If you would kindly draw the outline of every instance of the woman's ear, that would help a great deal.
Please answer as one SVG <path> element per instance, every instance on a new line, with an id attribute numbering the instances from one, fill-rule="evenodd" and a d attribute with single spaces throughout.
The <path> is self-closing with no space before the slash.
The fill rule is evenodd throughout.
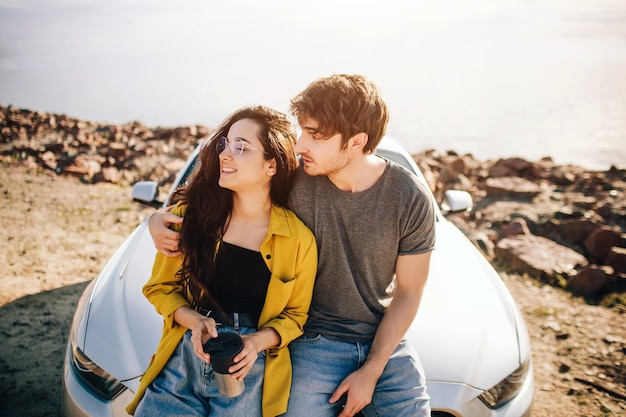
<path id="1" fill-rule="evenodd" d="M 275 175 L 277 171 L 276 165 L 276 160 L 277 159 L 273 158 L 270 160 L 266 161 L 266 174 L 269 176 L 273 176 Z"/>

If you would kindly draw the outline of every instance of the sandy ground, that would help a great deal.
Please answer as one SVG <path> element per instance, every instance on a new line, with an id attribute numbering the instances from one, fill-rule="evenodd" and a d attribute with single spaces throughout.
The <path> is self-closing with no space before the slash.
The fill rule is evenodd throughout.
<path id="1" fill-rule="evenodd" d="M 0 416 L 60 416 L 61 386 L 64 355 L 68 333 L 76 302 L 89 281 L 93 279 L 116 248 L 140 221 L 154 210 L 131 202 L 129 188 L 107 184 L 87 185 L 74 178 L 62 177 L 34 168 L 0 165 L 0 196 L 4 209 L 0 215 L 3 232 L 0 262 L 3 270 L 0 279 Z M 624 310 L 587 305 L 560 290 L 537 284 L 528 278 L 504 275 L 504 279 L 526 318 L 532 342 L 536 384 L 534 416 L 611 416 L 626 415 L 626 382 L 618 369 L 623 369 L 626 337 Z"/>

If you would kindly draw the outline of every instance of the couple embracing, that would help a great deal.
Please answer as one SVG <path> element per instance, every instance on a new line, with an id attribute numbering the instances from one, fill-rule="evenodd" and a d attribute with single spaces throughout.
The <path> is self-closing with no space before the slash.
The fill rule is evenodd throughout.
<path id="1" fill-rule="evenodd" d="M 158 250 L 151 277 L 142 291 L 164 319 L 163 337 L 128 411 L 136 416 L 331 416 L 431 416 L 423 369 L 415 350 L 404 336 L 418 311 L 435 242 L 434 209 L 423 184 L 409 171 L 373 153 L 385 133 L 389 115 L 379 88 L 364 76 L 339 74 L 316 80 L 291 100 L 291 112 L 297 119 L 301 132 L 298 140 L 287 115 L 262 106 L 240 109 L 225 120 L 199 154 L 200 163 L 189 184 L 175 193 L 169 210 L 155 213 L 148 224 Z M 228 371 L 236 380 L 245 380 L 246 390 L 236 398 L 220 396 L 209 357 L 202 345 L 222 333 L 238 333 L 244 344 Z"/>

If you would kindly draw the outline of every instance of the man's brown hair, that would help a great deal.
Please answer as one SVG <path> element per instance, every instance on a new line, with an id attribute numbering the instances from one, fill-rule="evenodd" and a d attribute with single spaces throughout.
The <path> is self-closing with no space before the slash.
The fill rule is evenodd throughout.
<path id="1" fill-rule="evenodd" d="M 356 134 L 363 132 L 367 134 L 369 140 L 363 149 L 365 154 L 373 153 L 385 133 L 389 117 L 388 108 L 377 85 L 366 77 L 361 75 L 336 74 L 329 77 L 319 79 L 311 83 L 307 88 L 292 99 L 290 109 L 301 125 L 308 118 L 314 119 L 319 125 L 319 130 L 322 135 L 329 137 L 337 133 L 342 134 L 342 145 L 346 146 L 347 141 Z"/>

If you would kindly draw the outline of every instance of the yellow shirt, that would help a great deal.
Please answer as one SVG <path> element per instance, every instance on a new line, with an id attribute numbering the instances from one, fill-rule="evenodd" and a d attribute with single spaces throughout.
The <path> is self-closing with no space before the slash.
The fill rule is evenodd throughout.
<path id="1" fill-rule="evenodd" d="M 280 346 L 267 350 L 262 401 L 263 417 L 273 417 L 286 412 L 292 377 L 290 356 L 286 345 L 303 333 L 303 327 L 308 316 L 317 266 L 317 249 L 313 234 L 291 211 L 274 205 L 271 211 L 269 227 L 260 251 L 271 275 L 264 305 L 259 318 L 258 328 L 272 328 L 280 335 Z M 189 295 L 184 293 L 182 285 L 176 275 L 182 265 L 182 257 L 169 258 L 158 252 L 156 256 L 150 280 L 143 288 L 143 293 L 164 318 L 163 334 L 160 342 L 148 368 L 142 377 L 139 387 L 134 399 L 127 407 L 128 414 L 133 414 L 146 389 L 162 370 L 180 342 L 187 329 L 174 322 L 174 313 L 180 306 L 189 305 Z M 180 203 L 171 211 L 175 214 L 182 215 L 185 209 Z"/>

